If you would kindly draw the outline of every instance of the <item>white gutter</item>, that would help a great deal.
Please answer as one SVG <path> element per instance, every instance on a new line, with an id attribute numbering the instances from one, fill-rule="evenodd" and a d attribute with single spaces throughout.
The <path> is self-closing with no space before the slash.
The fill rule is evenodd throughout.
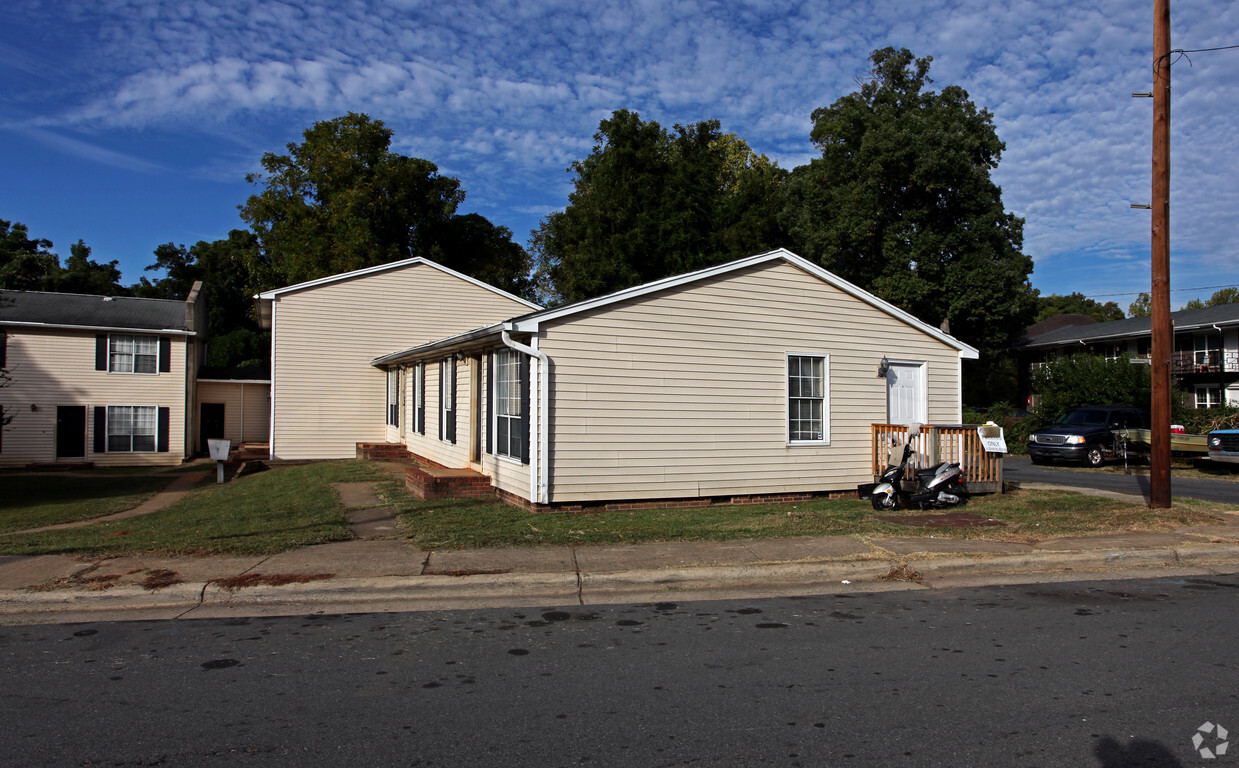
<path id="1" fill-rule="evenodd" d="M 536 358 L 539 362 L 536 370 L 538 385 L 535 398 L 531 398 L 530 411 L 537 424 L 538 437 L 530 447 L 530 478 L 531 484 L 530 499 L 532 503 L 549 504 L 549 461 L 542 453 L 542 447 L 548 445 L 549 433 L 549 379 L 550 361 L 548 356 L 534 347 L 514 341 L 510 336 L 509 329 L 505 328 L 500 335 L 504 345 L 516 351 Z M 542 416 L 538 417 L 540 404 L 542 408 Z M 532 424 L 530 434 L 534 432 Z M 536 343 L 536 337 L 532 340 Z"/>

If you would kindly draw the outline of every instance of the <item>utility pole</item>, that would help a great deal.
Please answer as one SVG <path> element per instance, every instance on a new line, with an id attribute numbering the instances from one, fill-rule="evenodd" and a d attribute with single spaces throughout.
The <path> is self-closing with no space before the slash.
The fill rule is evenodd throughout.
<path id="1" fill-rule="evenodd" d="M 1170 444 L 1170 372 L 1173 349 L 1173 335 L 1169 305 L 1169 212 L 1171 72 L 1170 52 L 1171 48 L 1169 0 L 1155 0 L 1154 36 L 1153 131 L 1152 141 L 1151 312 L 1151 449 L 1150 508 L 1162 509 L 1171 507 Z"/>

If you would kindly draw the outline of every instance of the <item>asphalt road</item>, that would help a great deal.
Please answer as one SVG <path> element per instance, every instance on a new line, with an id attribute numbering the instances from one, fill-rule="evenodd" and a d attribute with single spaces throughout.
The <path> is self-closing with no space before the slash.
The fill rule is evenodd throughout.
<path id="1" fill-rule="evenodd" d="M 1147 500 L 1149 496 L 1149 478 L 1147 474 L 1137 474 L 1125 475 L 1120 473 L 1097 471 L 1082 468 L 1047 465 L 1035 465 L 1025 456 L 1006 456 L 1003 461 L 1004 480 L 1053 483 L 1141 495 Z M 1236 480 L 1175 477 L 1171 477 L 1171 497 L 1184 497 L 1226 503 L 1239 503 L 1239 484 Z"/>
<path id="2" fill-rule="evenodd" d="M 6 766 L 757 766 L 1201 766 L 1191 738 L 1205 722 L 1239 729 L 1239 709 L 1234 642 L 1239 627 L 1239 576 L 854 594 L 746 603 L 668 603 L 606 607 L 0 627 L 0 707 Z M 1201 745 L 1214 749 L 1219 741 L 1212 729 Z"/>

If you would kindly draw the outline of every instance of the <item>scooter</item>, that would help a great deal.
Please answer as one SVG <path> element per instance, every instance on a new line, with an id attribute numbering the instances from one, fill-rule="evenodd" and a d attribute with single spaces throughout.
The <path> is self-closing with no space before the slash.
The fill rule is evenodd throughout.
<path id="1" fill-rule="evenodd" d="M 924 509 L 940 509 L 966 504 L 969 494 L 963 481 L 961 466 L 957 463 L 942 462 L 931 467 L 915 471 L 916 488 L 912 492 L 904 491 L 902 481 L 906 467 L 913 454 L 910 440 L 920 432 L 914 428 L 900 448 L 892 450 L 888 468 L 881 475 L 878 483 L 858 486 L 858 495 L 862 498 L 869 498 L 875 511 L 888 511 L 915 506 Z M 894 463 L 896 454 L 900 455 L 899 463 Z"/>

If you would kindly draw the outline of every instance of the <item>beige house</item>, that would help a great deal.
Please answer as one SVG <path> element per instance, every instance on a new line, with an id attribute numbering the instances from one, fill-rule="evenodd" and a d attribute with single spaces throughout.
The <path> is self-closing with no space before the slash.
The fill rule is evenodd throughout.
<path id="1" fill-rule="evenodd" d="M 420 257 L 271 290 L 257 296 L 262 326 L 272 330 L 270 457 L 283 460 L 353 458 L 357 442 L 382 442 L 399 433 L 384 423 L 394 419 L 386 406 L 388 379 L 369 362 L 400 344 L 421 344 L 533 309 L 534 304 Z"/>
<path id="2" fill-rule="evenodd" d="M 386 426 L 365 439 L 385 438 L 442 467 L 471 469 L 488 477 L 500 496 L 524 506 L 583 506 L 623 500 L 636 502 L 791 496 L 850 488 L 871 480 L 871 424 L 875 422 L 958 423 L 961 419 L 961 360 L 978 356 L 973 348 L 786 250 L 777 250 L 577 303 L 539 311 L 374 358 L 371 365 L 388 373 Z M 372 348 L 401 335 L 377 332 Z"/>
<path id="3" fill-rule="evenodd" d="M 202 355 L 204 312 L 198 284 L 187 301 L 0 290 L 0 364 L 12 379 L 0 392 L 0 408 L 11 421 L 0 434 L 0 466 L 64 463 L 106 465 L 173 465 L 194 454 L 196 373 Z"/>

